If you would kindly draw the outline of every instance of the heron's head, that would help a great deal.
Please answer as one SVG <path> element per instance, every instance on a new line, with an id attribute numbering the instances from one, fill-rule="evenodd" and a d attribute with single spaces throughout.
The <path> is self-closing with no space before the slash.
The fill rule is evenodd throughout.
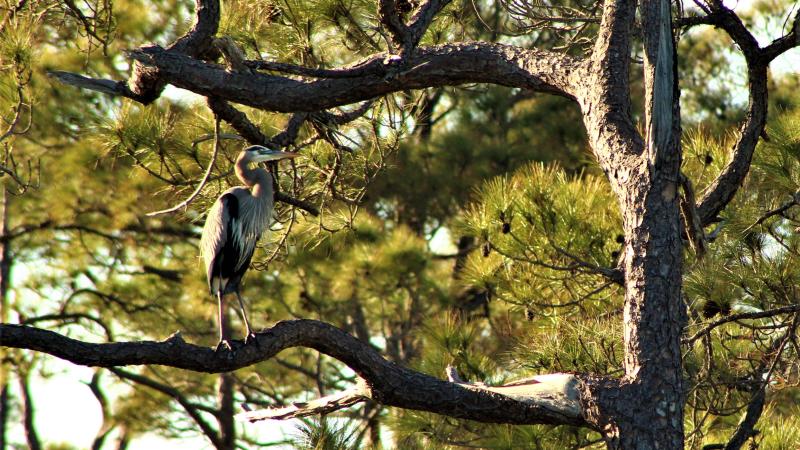
<path id="1" fill-rule="evenodd" d="M 249 162 L 258 162 L 275 161 L 283 159 L 292 158 L 299 156 L 297 152 L 282 151 L 265 147 L 263 146 L 255 145 L 246 148 L 244 151 L 246 160 Z"/>

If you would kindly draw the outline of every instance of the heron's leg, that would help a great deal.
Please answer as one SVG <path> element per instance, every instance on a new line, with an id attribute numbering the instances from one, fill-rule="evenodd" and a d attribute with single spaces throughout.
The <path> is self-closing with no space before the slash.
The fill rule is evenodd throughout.
<path id="1" fill-rule="evenodd" d="M 229 351 L 233 351 L 229 341 L 230 334 L 226 316 L 224 311 L 225 305 L 221 290 L 217 292 L 218 304 L 218 320 L 220 335 L 220 340 L 216 347 L 215 351 L 219 352 L 222 348 L 226 348 Z"/>
<path id="2" fill-rule="evenodd" d="M 251 326 L 250 326 L 248 318 L 243 300 L 238 290 L 236 290 L 236 295 L 238 299 L 240 306 L 242 314 L 246 327 L 246 332 L 245 343 L 247 344 L 252 338 L 257 343 L 256 337 L 252 330 Z"/>

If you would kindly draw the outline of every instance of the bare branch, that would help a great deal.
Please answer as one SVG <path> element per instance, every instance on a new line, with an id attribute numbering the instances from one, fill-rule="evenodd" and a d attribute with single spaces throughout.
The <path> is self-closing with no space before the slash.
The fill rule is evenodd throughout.
<path id="1" fill-rule="evenodd" d="M 63 83 L 116 96 L 121 96 L 132 99 L 144 104 L 149 104 L 158 98 L 166 84 L 162 79 L 158 70 L 149 67 L 145 67 L 138 63 L 134 63 L 133 72 L 127 82 L 102 79 L 94 79 L 75 74 L 58 71 L 49 72 L 51 76 Z M 219 0 L 196 0 L 195 5 L 196 20 L 191 30 L 167 48 L 173 51 L 193 57 L 200 57 L 212 50 L 212 39 L 216 32 L 219 24 L 220 12 Z"/>
<path id="2" fill-rule="evenodd" d="M 242 413 L 235 416 L 239 420 L 253 422 L 270 419 L 273 420 L 283 420 L 302 417 L 319 414 L 325 414 L 340 410 L 358 403 L 370 399 L 369 388 L 363 379 L 359 379 L 357 384 L 352 388 L 344 391 L 307 402 L 295 402 L 290 406 L 279 408 L 270 408 Z"/>
<path id="3" fill-rule="evenodd" d="M 427 0 L 416 9 L 410 20 L 410 23 L 407 28 L 408 38 L 412 47 L 416 47 L 432 22 L 435 16 L 446 6 L 452 1 L 450 0 Z"/>
<path id="4" fill-rule="evenodd" d="M 711 331 L 715 328 L 726 323 L 742 320 L 757 319 L 771 317 L 781 314 L 791 313 L 800 311 L 800 305 L 791 305 L 763 311 L 734 314 L 717 320 L 709 324 L 684 341 L 684 343 L 690 344 Z"/>
<path id="5" fill-rule="evenodd" d="M 800 46 L 800 8 L 796 12 L 789 33 L 775 40 L 763 49 L 762 58 L 766 64 L 770 62 L 780 55 L 793 48 Z"/>
<path id="6" fill-rule="evenodd" d="M 800 190 L 797 190 L 792 196 L 791 200 L 783 204 L 779 207 L 772 210 L 766 212 L 755 222 L 746 228 L 742 233 L 746 233 L 753 228 L 761 224 L 770 218 L 776 215 L 780 215 L 789 209 L 796 205 L 800 205 Z"/>
<path id="7" fill-rule="evenodd" d="M 147 377 L 130 372 L 117 368 L 112 367 L 107 369 L 121 378 L 153 389 L 176 400 L 184 409 L 200 428 L 203 433 L 212 443 L 215 447 L 219 448 L 221 442 L 216 431 L 201 415 L 199 406 L 192 403 L 179 391 L 174 388 L 155 381 Z M 213 410 L 204 409 L 206 412 L 217 413 Z"/>
<path id="8" fill-rule="evenodd" d="M 702 258 L 706 251 L 706 237 L 698 214 L 696 208 L 694 188 L 688 177 L 681 173 L 679 177 L 680 184 L 683 190 L 683 194 L 680 199 L 680 207 L 688 240 L 691 246 L 698 258 Z"/>
<path id="9" fill-rule="evenodd" d="M 591 426 L 572 409 L 554 408 L 543 404 L 526 402 L 515 397 L 529 388 L 519 386 L 497 388 L 493 391 L 448 382 L 405 368 L 385 359 L 372 347 L 337 328 L 322 322 L 311 320 L 281 321 L 271 328 L 256 333 L 257 341 L 247 346 L 236 341 L 233 352 L 216 352 L 212 349 L 185 343 L 178 334 L 163 342 L 120 342 L 99 344 L 83 342 L 49 331 L 36 328 L 7 324 L 0 325 L 0 336 L 3 346 L 41 351 L 80 365 L 108 367 L 124 365 L 158 364 L 206 373 L 218 373 L 231 371 L 269 359 L 284 349 L 300 346 L 312 348 L 340 360 L 368 382 L 372 399 L 385 405 L 433 412 L 455 417 L 493 423 L 531 424 L 537 423 Z M 573 377 L 575 383 L 579 382 L 577 377 Z"/>
<path id="10" fill-rule="evenodd" d="M 187 198 L 178 204 L 170 208 L 153 212 L 147 213 L 144 216 L 151 217 L 175 212 L 185 207 L 196 198 L 205 186 L 213 169 L 219 150 L 219 131 L 220 119 L 217 117 L 215 121 L 214 134 L 214 141 L 213 152 L 205 173 L 197 187 Z"/>
<path id="11" fill-rule="evenodd" d="M 18 377 L 19 387 L 23 403 L 23 421 L 26 439 L 29 450 L 41 450 L 42 448 L 35 422 L 35 407 L 33 403 L 33 398 L 30 391 L 30 367 L 26 368 L 20 368 L 18 371 Z"/>
<path id="12" fill-rule="evenodd" d="M 392 42 L 397 49 L 405 49 L 409 42 L 408 35 L 408 29 L 402 18 L 401 13 L 399 9 L 397 0 L 379 0 L 379 6 L 378 13 L 381 25 L 391 34 Z"/>
<path id="13" fill-rule="evenodd" d="M 735 431 L 725 446 L 723 450 L 739 450 L 747 440 L 758 433 L 755 427 L 763 411 L 767 387 L 770 382 L 772 373 L 780 359 L 787 343 L 797 331 L 799 315 L 796 314 L 791 324 L 780 338 L 775 339 L 763 356 L 756 373 L 759 377 L 763 375 L 763 380 L 755 388 L 745 414 L 738 424 Z M 770 363 L 770 357 L 773 353 L 774 355 Z"/>
<path id="14" fill-rule="evenodd" d="M 768 64 L 780 54 L 800 44 L 797 31 L 800 20 L 800 14 L 796 15 L 791 32 L 782 38 L 775 41 L 764 49 L 760 48 L 757 41 L 734 12 L 719 2 L 711 2 L 709 14 L 703 19 L 703 23 L 707 23 L 723 29 L 733 40 L 741 50 L 747 63 L 749 100 L 746 118 L 740 128 L 740 136 L 733 149 L 730 160 L 718 177 L 706 188 L 697 206 L 703 227 L 717 221 L 717 215 L 726 207 L 742 184 L 749 170 L 752 157 L 759 139 L 763 134 L 766 121 L 768 100 L 767 75 Z"/>

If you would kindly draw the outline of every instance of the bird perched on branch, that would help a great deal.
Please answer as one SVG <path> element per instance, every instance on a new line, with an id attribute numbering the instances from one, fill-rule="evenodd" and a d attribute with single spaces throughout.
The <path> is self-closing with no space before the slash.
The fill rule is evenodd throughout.
<path id="1" fill-rule="evenodd" d="M 219 307 L 218 316 L 220 331 L 220 341 L 216 348 L 218 352 L 223 346 L 230 350 L 229 333 L 224 319 L 225 309 L 224 296 L 233 293 L 237 295 L 246 329 L 246 343 L 255 336 L 249 323 L 240 291 L 240 284 L 243 276 L 248 268 L 257 243 L 264 232 L 268 230 L 272 217 L 274 202 L 273 177 L 266 169 L 259 167 L 252 168 L 251 164 L 297 157 L 298 153 L 281 151 L 256 145 L 245 148 L 238 156 L 235 165 L 235 173 L 245 186 L 240 186 L 229 189 L 218 198 L 208 213 L 201 237 L 200 249 L 204 260 L 210 292 L 217 298 Z"/>

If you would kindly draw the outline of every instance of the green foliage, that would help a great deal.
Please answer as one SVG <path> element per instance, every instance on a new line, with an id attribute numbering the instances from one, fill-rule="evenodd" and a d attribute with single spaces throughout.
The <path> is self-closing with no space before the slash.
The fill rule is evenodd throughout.
<path id="1" fill-rule="evenodd" d="M 297 427 L 296 436 L 293 443 L 294 448 L 308 450 L 355 450 L 360 448 L 354 440 L 356 430 L 351 426 L 346 423 L 339 425 L 330 420 L 323 419 L 318 421 L 316 420 L 305 421 Z"/>
<path id="2" fill-rule="evenodd" d="M 340 327 L 381 350 L 392 361 L 440 378 L 450 365 L 466 380 L 496 384 L 538 373 L 579 371 L 618 376 L 622 365 L 622 289 L 607 279 L 616 267 L 623 246 L 616 198 L 590 160 L 579 109 L 566 99 L 538 96 L 502 87 L 464 86 L 398 93 L 376 101 L 363 119 L 338 127 L 322 125 L 336 142 L 320 138 L 317 128 L 304 124 L 293 147 L 304 156 L 275 168 L 281 190 L 320 208 L 320 218 L 278 203 L 274 231 L 261 242 L 242 290 L 256 328 L 295 317 L 317 318 Z M 168 43 L 190 28 L 191 3 L 184 0 L 85 2 L 95 11 L 88 27 L 62 2 L 33 2 L 0 32 L 0 115 L 10 121 L 21 96 L 34 105 L 33 126 L 24 136 L 7 141 L 30 185 L 22 197 L 9 196 L 8 207 L 15 269 L 12 319 L 92 340 L 163 339 L 178 329 L 186 341 L 209 346 L 216 344 L 215 303 L 209 296 L 196 249 L 204 213 L 217 196 L 238 181 L 229 169 L 243 143 L 222 138 L 211 178 L 197 199 L 177 214 L 149 218 L 144 214 L 178 204 L 194 190 L 212 158 L 214 120 L 205 105 L 171 93 L 148 107 L 61 85 L 45 77 L 48 69 L 73 71 L 122 80 L 128 71 L 122 51 L 149 42 Z M 748 181 L 720 222 L 705 230 L 716 237 L 702 261 L 687 254 L 685 290 L 691 321 L 687 336 L 730 314 L 796 305 L 800 274 L 797 205 L 754 225 L 764 214 L 790 202 L 800 186 L 800 113 L 796 112 L 798 78 L 772 79 L 772 107 L 768 141 L 759 146 Z M 315 67 L 335 67 L 390 48 L 378 29 L 375 1 L 224 1 L 219 35 L 231 37 L 251 59 L 275 60 Z M 361 405 L 323 420 L 303 422 L 292 442 L 297 448 L 531 448 L 600 447 L 598 434 L 569 427 L 485 425 L 424 413 Z M 692 382 L 686 421 L 694 447 L 727 440 L 751 394 L 739 388 L 769 353 L 788 317 L 728 322 L 685 348 L 686 376 Z M 701 192 L 722 171 L 737 133 L 729 125 L 746 113 L 729 87 L 743 81 L 730 75 L 728 43 L 717 31 L 694 31 L 681 39 L 681 87 L 685 126 L 683 171 Z M 150 433 L 174 439 L 200 436 L 199 427 L 184 406 L 190 404 L 216 429 L 218 377 L 150 366 L 135 373 L 179 390 L 187 404 L 145 385 L 109 376 L 106 425 L 125 431 L 131 439 Z M 305 349 L 292 349 L 262 364 L 236 371 L 236 401 L 260 407 L 282 406 L 348 388 L 356 378 L 343 364 Z M 427 45 L 466 39 L 552 47 L 590 33 L 594 26 L 564 34 L 545 29 L 510 38 L 501 32 L 519 25 L 497 2 L 451 2 L 422 40 Z M 762 448 L 797 448 L 797 348 L 787 348 L 770 384 L 757 442 Z M 237 106 L 270 137 L 283 129 L 288 117 Z M 433 238 L 440 230 L 468 243 L 454 251 L 437 248 Z M 239 436 L 241 446 L 259 444 L 247 431 Z M 4 186 L 15 193 L 24 190 L 4 177 Z M 761 1 L 758 8 L 781 7 Z M 223 123 L 222 134 L 234 133 Z"/>
<path id="3" fill-rule="evenodd" d="M 721 230 L 703 260 L 691 263 L 687 269 L 684 286 L 690 312 L 689 336 L 705 327 L 710 320 L 724 320 L 728 315 L 766 311 L 797 304 L 796 286 L 800 285 L 800 240 L 796 231 L 798 224 L 798 209 L 790 204 L 798 188 L 800 135 L 796 132 L 800 124 L 800 111 L 790 111 L 779 115 L 772 120 L 767 129 L 770 140 L 759 144 L 747 183 L 724 215 Z M 692 391 L 689 396 L 689 425 L 696 433 L 693 446 L 727 440 L 738 419 L 739 410 L 750 401 L 751 394 L 742 386 L 762 384 L 766 368 L 773 367 L 767 393 L 766 409 L 757 427 L 762 433 L 752 441 L 762 448 L 791 448 L 798 440 L 793 432 L 796 412 L 785 408 L 797 394 L 791 387 L 797 382 L 796 347 L 785 347 L 779 363 L 772 362 L 793 315 L 781 314 L 763 318 L 743 319 L 722 324 L 692 343 L 685 356 L 685 369 L 692 382 Z M 702 172 L 701 158 L 686 158 L 687 169 L 695 173 Z M 712 138 L 705 138 L 707 152 L 716 153 L 722 145 Z M 684 148 L 703 148 L 702 139 L 696 134 L 692 143 Z M 787 203 L 790 207 L 779 214 L 768 214 Z"/>
<path id="4" fill-rule="evenodd" d="M 478 236 L 482 245 L 482 252 L 470 255 L 464 277 L 467 282 L 489 288 L 505 301 L 531 309 L 538 313 L 561 307 L 571 308 L 580 303 L 584 309 L 590 303 L 582 300 L 590 299 L 605 310 L 608 299 L 602 293 L 609 284 L 601 272 L 613 266 L 619 253 L 619 215 L 615 201 L 605 181 L 589 174 L 570 176 L 558 168 L 533 163 L 510 176 L 491 180 L 478 192 L 476 204 L 466 211 L 463 222 L 463 233 Z"/>

